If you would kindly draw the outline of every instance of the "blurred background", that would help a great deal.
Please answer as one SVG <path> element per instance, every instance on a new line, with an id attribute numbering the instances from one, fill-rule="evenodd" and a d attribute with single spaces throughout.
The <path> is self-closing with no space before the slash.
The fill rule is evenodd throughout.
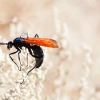
<path id="1" fill-rule="evenodd" d="M 100 73 L 100 36 L 99 31 L 100 33 L 100 1 L 98 0 L 41 0 L 22 0 L 18 1 L 14 0 L 0 0 L 0 42 L 4 42 L 13 41 L 13 39 L 20 36 L 24 32 L 28 32 L 32 38 L 37 33 L 40 37 L 47 38 L 52 38 L 56 40 L 60 47 L 56 49 L 48 48 L 43 48 L 45 56 L 43 64 L 40 68 L 33 71 L 31 75 L 28 76 L 24 84 L 20 84 L 20 80 L 25 76 L 25 67 L 21 68 L 24 69 L 20 72 L 10 59 L 8 54 L 16 49 L 7 50 L 5 46 L 0 46 L 0 99 L 5 100 L 100 100 L 100 77 L 99 79 Z M 22 60 L 25 53 L 23 49 L 22 55 Z M 17 60 L 17 53 L 14 57 L 15 60 Z M 23 59 L 25 60 L 21 62 L 25 62 L 27 60 Z"/>

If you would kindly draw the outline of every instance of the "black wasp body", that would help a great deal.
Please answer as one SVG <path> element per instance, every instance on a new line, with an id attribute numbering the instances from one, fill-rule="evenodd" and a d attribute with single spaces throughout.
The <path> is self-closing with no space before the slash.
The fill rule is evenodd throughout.
<path id="1" fill-rule="evenodd" d="M 8 41 L 7 47 L 8 49 L 12 48 L 13 45 L 15 47 L 17 51 L 10 53 L 9 55 L 11 59 L 17 66 L 19 70 L 21 70 L 21 66 L 20 55 L 22 48 L 23 47 L 27 48 L 31 56 L 34 57 L 36 62 L 34 67 L 28 71 L 27 75 L 35 68 L 39 68 L 43 62 L 44 54 L 42 48 L 40 46 L 36 45 L 29 44 L 24 41 L 24 38 L 18 37 L 14 39 L 12 43 L 11 40 L 9 43 Z M 16 53 L 18 53 L 18 58 L 20 63 L 20 67 L 19 68 L 16 62 L 15 62 L 11 56 L 12 55 Z M 36 38 L 40 37 L 36 34 L 35 37 Z"/>

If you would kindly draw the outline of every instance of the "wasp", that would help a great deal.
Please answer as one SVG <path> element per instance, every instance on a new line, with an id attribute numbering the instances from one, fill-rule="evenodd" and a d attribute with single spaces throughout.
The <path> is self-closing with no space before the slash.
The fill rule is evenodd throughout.
<path id="1" fill-rule="evenodd" d="M 18 59 L 20 63 L 20 67 L 21 65 L 20 54 L 23 46 L 24 47 L 27 49 L 28 49 L 29 54 L 33 57 L 34 57 L 36 62 L 33 68 L 28 71 L 27 74 L 28 75 L 34 68 L 38 68 L 42 65 L 44 57 L 44 53 L 42 48 L 41 47 L 41 46 L 53 48 L 58 48 L 58 44 L 57 43 L 54 39 L 46 38 L 39 38 L 38 34 L 34 34 L 36 35 L 32 38 L 28 37 L 28 36 L 25 38 L 21 37 L 21 36 L 16 38 L 12 41 L 10 41 L 7 43 L 0 43 L 0 45 L 7 45 L 7 49 L 9 50 L 13 47 L 15 47 L 16 51 L 9 54 L 10 59 L 14 62 L 12 63 L 15 63 L 18 68 L 19 71 L 21 71 L 21 66 L 19 69 L 19 67 L 12 57 L 10 56 L 17 53 L 18 53 Z"/>

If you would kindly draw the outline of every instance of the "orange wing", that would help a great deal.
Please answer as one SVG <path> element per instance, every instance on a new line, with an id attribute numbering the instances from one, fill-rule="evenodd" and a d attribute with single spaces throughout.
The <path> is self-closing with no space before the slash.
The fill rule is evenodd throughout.
<path id="1" fill-rule="evenodd" d="M 54 48 L 58 48 L 58 45 L 56 41 L 52 39 L 44 38 L 24 38 L 24 40 L 26 43 L 39 45 L 42 46 L 44 46 Z"/>

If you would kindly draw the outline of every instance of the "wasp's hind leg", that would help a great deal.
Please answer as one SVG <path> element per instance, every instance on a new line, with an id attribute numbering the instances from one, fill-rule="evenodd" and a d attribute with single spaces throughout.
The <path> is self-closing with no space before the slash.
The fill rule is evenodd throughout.
<path id="1" fill-rule="evenodd" d="M 28 48 L 28 50 L 32 57 L 33 56 L 34 56 L 30 48 Z M 35 66 L 27 72 L 27 76 L 35 67 Z M 27 60 L 28 62 L 28 58 L 27 56 Z"/>
<path id="2" fill-rule="evenodd" d="M 32 53 L 33 48 L 28 48 L 30 55 L 35 58 L 36 63 L 34 67 L 27 72 L 27 76 L 34 68 L 39 68 L 41 65 L 43 61 L 43 55 L 42 54 L 40 55 L 34 55 L 33 51 Z"/>
<path id="3" fill-rule="evenodd" d="M 34 57 L 35 58 L 40 58 L 37 56 L 35 56 L 31 50 L 31 48 L 28 48 L 30 55 Z M 35 66 L 27 72 L 27 75 L 35 68 L 37 67 Z"/>

